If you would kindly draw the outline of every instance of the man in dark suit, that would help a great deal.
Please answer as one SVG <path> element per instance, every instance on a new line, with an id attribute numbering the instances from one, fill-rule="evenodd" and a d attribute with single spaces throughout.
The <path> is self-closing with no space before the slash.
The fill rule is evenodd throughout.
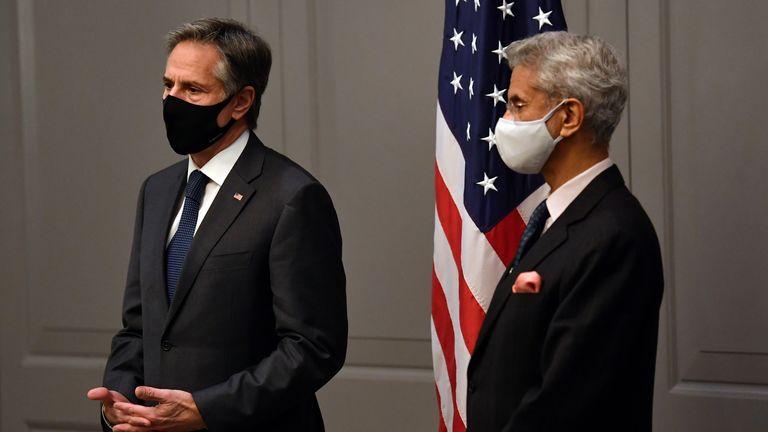
<path id="1" fill-rule="evenodd" d="M 163 113 L 171 148 L 190 157 L 149 177 L 141 188 L 123 308 L 123 327 L 114 337 L 102 387 L 90 390 L 87 397 L 101 401 L 103 430 L 128 431 L 323 431 L 323 424 L 315 394 L 341 367 L 345 359 L 347 330 L 345 280 L 341 257 L 341 240 L 337 217 L 328 193 L 318 181 L 292 161 L 264 146 L 253 133 L 271 65 L 270 49 L 264 41 L 234 20 L 204 19 L 184 25 L 169 34 L 169 55 L 164 76 Z"/>
<path id="2" fill-rule="evenodd" d="M 522 173 L 541 173 L 550 189 L 548 196 L 532 213 L 516 257 L 498 283 L 468 368 L 467 420 L 469 432 L 618 431 L 651 431 L 654 372 L 659 312 L 663 286 L 662 265 L 657 237 L 647 214 L 625 186 L 620 172 L 608 157 L 608 144 L 626 102 L 626 75 L 612 48 L 597 38 L 552 31 L 511 44 L 505 51 L 512 73 L 508 94 L 508 110 L 495 129 L 499 154 L 509 167 Z"/>

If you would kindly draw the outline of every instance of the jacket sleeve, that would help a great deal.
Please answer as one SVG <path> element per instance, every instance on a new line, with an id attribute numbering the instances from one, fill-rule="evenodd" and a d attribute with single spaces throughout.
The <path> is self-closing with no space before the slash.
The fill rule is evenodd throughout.
<path id="1" fill-rule="evenodd" d="M 134 389 L 144 383 L 143 368 L 142 313 L 141 298 L 141 291 L 139 273 L 139 259 L 141 251 L 141 235 L 143 223 L 143 208 L 146 182 L 142 185 L 138 200 L 132 247 L 129 264 L 126 286 L 124 294 L 122 314 L 122 327 L 112 339 L 111 350 L 105 369 L 103 382 L 104 386 L 111 390 L 117 391 L 135 403 L 141 403 L 135 396 Z"/>
<path id="2" fill-rule="evenodd" d="M 663 284 L 660 255 L 657 242 L 647 236 L 618 231 L 595 240 L 596 244 L 584 248 L 582 257 L 574 257 L 572 277 L 559 288 L 560 301 L 545 336 L 540 359 L 541 381 L 527 391 L 503 430 L 509 432 L 552 430 L 580 430 L 584 427 L 599 431 L 602 426 L 617 426 L 614 422 L 616 414 L 596 411 L 608 401 L 622 399 L 626 403 L 652 403 L 643 399 L 652 394 L 652 389 L 637 388 L 653 381 L 646 376 L 653 373 L 658 325 L 658 316 Z M 631 422 L 636 419 L 623 419 Z"/>
<path id="3" fill-rule="evenodd" d="M 235 374 L 222 383 L 194 392 L 193 397 L 210 430 L 240 430 L 247 425 L 256 425 L 282 413 L 294 403 L 310 397 L 340 369 L 345 360 L 347 333 L 345 278 L 341 255 L 341 236 L 337 217 L 330 198 L 320 183 L 309 183 L 298 190 L 283 208 L 272 239 L 269 255 L 269 267 L 276 331 L 279 341 L 275 350 L 258 364 Z"/>

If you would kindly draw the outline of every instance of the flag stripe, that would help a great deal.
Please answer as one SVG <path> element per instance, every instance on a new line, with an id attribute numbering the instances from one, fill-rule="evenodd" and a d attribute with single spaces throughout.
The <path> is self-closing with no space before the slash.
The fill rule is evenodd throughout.
<path id="1" fill-rule="evenodd" d="M 458 210 L 450 198 L 437 165 L 435 171 L 436 213 L 448 241 L 458 273 L 459 294 L 459 322 L 465 344 L 470 354 L 474 348 L 479 329 L 485 314 L 468 286 L 463 273 L 462 254 L 462 230 L 463 222 Z"/>
<path id="2" fill-rule="evenodd" d="M 486 312 L 499 276 L 505 270 L 506 266 L 501 260 L 483 233 L 479 230 L 466 212 L 463 205 L 464 176 L 464 159 L 458 143 L 448 127 L 442 115 L 442 111 L 438 109 L 436 128 L 438 137 L 436 155 L 437 165 L 436 176 L 439 172 L 448 192 L 447 196 L 444 191 L 436 190 L 436 201 L 450 200 L 450 205 L 454 206 L 461 216 L 462 267 L 468 286 L 484 312 Z"/>
<path id="3" fill-rule="evenodd" d="M 456 392 L 456 372 L 454 327 L 449 315 L 448 304 L 442 287 L 433 268 L 432 277 L 433 288 L 432 293 L 432 308 L 436 312 L 433 316 L 433 327 L 440 345 L 444 360 L 452 394 Z M 458 417 L 455 401 L 452 406 L 446 406 L 443 410 L 449 409 L 454 411 L 454 417 Z"/>
<path id="4" fill-rule="evenodd" d="M 506 216 L 502 221 L 489 231 L 485 233 L 487 239 L 503 262 L 510 263 L 514 258 L 516 251 L 516 246 L 519 242 L 526 225 L 518 211 L 513 211 Z"/>
<path id="5" fill-rule="evenodd" d="M 448 369 L 449 363 L 455 371 L 455 363 L 452 364 L 445 359 L 445 349 L 446 345 L 440 342 L 441 338 L 438 334 L 434 321 L 434 314 L 431 323 L 432 340 L 438 342 L 433 344 L 432 348 L 433 356 L 433 366 L 438 397 L 438 405 L 440 409 L 441 425 L 447 430 L 446 424 L 452 424 L 456 411 L 456 406 L 453 396 L 456 387 L 452 387 L 452 381 Z M 442 311 L 438 313 L 447 313 L 447 311 Z M 453 352 L 452 346 L 450 351 Z"/>
<path id="6" fill-rule="evenodd" d="M 438 415 L 439 424 L 438 425 L 438 432 L 447 432 L 447 428 L 445 424 L 444 417 L 443 415 Z M 440 393 L 438 388 L 437 387 L 437 380 L 436 382 L 436 386 L 435 386 L 437 402 L 439 407 L 442 407 L 442 403 Z"/>
<path id="7" fill-rule="evenodd" d="M 441 287 L 448 306 L 448 317 L 452 322 L 454 333 L 454 341 L 464 341 L 460 324 L 459 285 L 460 275 L 450 250 L 450 246 L 444 232 L 440 229 L 436 229 L 434 235 L 435 250 L 434 261 L 434 273 Z M 456 374 L 456 389 L 453 395 L 460 414 L 455 418 L 465 418 L 465 406 L 467 381 L 465 372 L 469 362 L 470 355 L 465 343 L 454 343 L 454 356 L 457 370 L 462 372 Z M 440 227 L 440 222 L 436 215 L 435 225 Z M 446 420 L 447 425 L 452 423 Z M 439 314 L 445 314 L 438 311 Z"/>

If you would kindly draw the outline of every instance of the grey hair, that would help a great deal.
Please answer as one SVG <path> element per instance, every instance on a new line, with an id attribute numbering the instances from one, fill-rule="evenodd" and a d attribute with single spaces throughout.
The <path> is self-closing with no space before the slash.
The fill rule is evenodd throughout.
<path id="1" fill-rule="evenodd" d="M 545 32 L 526 39 L 513 42 L 504 49 L 510 68 L 523 65 L 532 69 L 533 86 L 547 94 L 550 99 L 557 100 L 568 98 L 578 99 L 585 106 L 585 123 L 593 129 L 595 143 L 607 146 L 612 134 L 619 122 L 627 97 L 627 77 L 625 69 L 618 59 L 615 50 L 608 44 L 599 38 L 585 35 L 577 35 L 565 32 Z"/>
<path id="2" fill-rule="evenodd" d="M 232 19 L 214 18 L 205 18 L 184 24 L 168 33 L 167 38 L 167 46 L 169 54 L 180 42 L 187 42 L 208 43 L 214 45 L 220 54 L 221 58 L 214 68 L 214 74 L 222 83 L 228 96 L 233 95 L 246 86 L 252 86 L 255 90 L 255 96 L 254 101 L 246 116 L 250 128 L 256 128 L 261 104 L 261 99 L 267 85 L 272 61 L 270 47 L 265 41 L 242 24 Z"/>

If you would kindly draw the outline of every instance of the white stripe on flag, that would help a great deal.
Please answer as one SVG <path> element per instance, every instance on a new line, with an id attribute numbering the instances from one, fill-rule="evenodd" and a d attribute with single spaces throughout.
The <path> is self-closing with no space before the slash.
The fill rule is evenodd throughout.
<path id="1" fill-rule="evenodd" d="M 465 161 L 459 145 L 447 124 L 444 118 L 441 108 L 438 103 L 437 109 L 436 124 L 436 160 L 447 187 L 455 203 L 463 208 L 463 201 Z"/>
<path id="2" fill-rule="evenodd" d="M 453 405 L 453 396 L 446 363 L 443 352 L 443 348 L 439 344 L 439 340 L 437 336 L 433 320 L 431 320 L 432 353 L 433 359 L 433 365 L 436 385 L 440 398 L 440 409 L 442 417 L 448 431 L 452 431 L 454 410 Z"/>

